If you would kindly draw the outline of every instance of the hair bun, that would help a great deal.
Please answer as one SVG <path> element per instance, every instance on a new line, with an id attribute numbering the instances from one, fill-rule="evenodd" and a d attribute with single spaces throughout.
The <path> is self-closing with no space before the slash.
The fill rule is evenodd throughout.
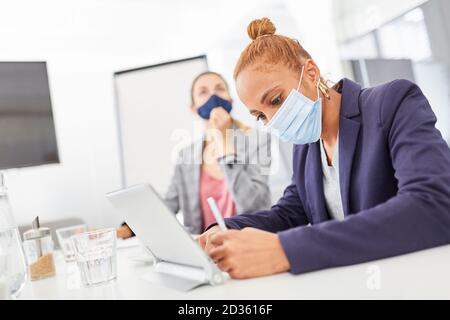
<path id="1" fill-rule="evenodd" d="M 268 35 L 274 35 L 276 31 L 276 27 L 275 26 L 270 19 L 266 18 L 261 18 L 263 19 L 257 19 L 252 21 L 249 25 L 247 29 L 248 34 L 251 39 L 255 40 L 260 37 Z"/>

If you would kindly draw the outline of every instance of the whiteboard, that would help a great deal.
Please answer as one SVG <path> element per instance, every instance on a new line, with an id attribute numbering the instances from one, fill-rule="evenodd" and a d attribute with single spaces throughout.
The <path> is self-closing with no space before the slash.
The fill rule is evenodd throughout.
<path id="1" fill-rule="evenodd" d="M 180 149 L 180 142 L 177 138 L 177 132 L 193 132 L 193 122 L 195 118 L 190 109 L 191 103 L 191 84 L 195 77 L 208 69 L 206 56 L 197 57 L 117 72 L 114 75 L 118 124 L 119 130 L 120 152 L 123 188 L 142 183 L 151 183 L 158 192 L 165 192 L 170 182 L 174 167 L 173 155 Z"/>

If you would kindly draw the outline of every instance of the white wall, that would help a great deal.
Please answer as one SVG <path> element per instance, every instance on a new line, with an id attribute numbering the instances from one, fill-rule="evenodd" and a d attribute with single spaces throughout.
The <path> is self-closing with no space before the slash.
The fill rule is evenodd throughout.
<path id="1" fill-rule="evenodd" d="M 339 42 L 354 38 L 363 35 L 368 32 L 379 27 L 383 24 L 416 7 L 428 1 L 429 0 L 343 0 L 333 0 L 334 8 L 335 24 L 337 27 L 337 35 Z"/>
<path id="2" fill-rule="evenodd" d="M 444 139 L 450 144 L 450 97 L 448 85 L 450 77 L 449 68 L 440 64 L 433 62 L 423 62 L 414 64 L 414 72 L 417 83 L 429 101 L 437 118 L 437 122 L 436 126 L 440 131 Z"/>
<path id="3" fill-rule="evenodd" d="M 48 60 L 49 73 L 61 160 L 60 165 L 9 171 L 7 177 L 11 200 L 19 224 L 29 223 L 35 215 L 40 215 L 43 222 L 69 217 L 80 217 L 93 226 L 115 225 L 119 220 L 104 198 L 104 194 L 118 187 L 120 183 L 118 148 L 112 81 L 112 72 L 124 69 L 211 52 L 210 68 L 231 75 L 235 59 L 227 59 L 228 51 L 218 55 L 218 47 L 238 37 L 243 43 L 247 41 L 246 26 L 249 21 L 264 14 L 270 17 L 273 8 L 278 8 L 278 17 L 292 16 L 288 24 L 279 21 L 283 33 L 298 35 L 324 65 L 325 70 L 335 72 L 335 76 L 340 76 L 336 56 L 337 52 L 332 32 L 318 31 L 317 17 L 303 12 L 302 8 L 319 11 L 329 18 L 329 1 L 264 1 L 258 0 L 234 1 L 128 0 L 14 0 L 8 1 L 0 0 L 0 60 Z M 234 45 L 230 56 L 235 57 L 241 45 Z M 155 138 L 155 150 L 158 142 Z"/>

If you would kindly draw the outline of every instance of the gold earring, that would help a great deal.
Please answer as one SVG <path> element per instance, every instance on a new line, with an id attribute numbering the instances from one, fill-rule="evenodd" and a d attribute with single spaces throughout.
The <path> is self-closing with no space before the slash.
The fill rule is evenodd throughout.
<path id="1" fill-rule="evenodd" d="M 323 83 L 321 80 L 319 83 L 319 89 L 328 101 L 329 100 L 331 99 L 331 97 L 329 93 L 329 88 L 324 84 Z"/>

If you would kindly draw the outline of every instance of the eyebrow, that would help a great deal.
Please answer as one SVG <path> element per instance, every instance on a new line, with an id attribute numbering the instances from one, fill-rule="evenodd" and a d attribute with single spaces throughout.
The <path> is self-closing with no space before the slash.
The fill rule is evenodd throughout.
<path id="1" fill-rule="evenodd" d="M 279 85 L 277 85 L 268 90 L 264 93 L 261 99 L 261 104 L 263 104 L 269 94 L 273 91 L 279 88 Z"/>
<path id="2" fill-rule="evenodd" d="M 215 89 L 221 88 L 225 88 L 225 85 L 221 83 L 220 83 L 216 85 L 215 84 Z"/>

